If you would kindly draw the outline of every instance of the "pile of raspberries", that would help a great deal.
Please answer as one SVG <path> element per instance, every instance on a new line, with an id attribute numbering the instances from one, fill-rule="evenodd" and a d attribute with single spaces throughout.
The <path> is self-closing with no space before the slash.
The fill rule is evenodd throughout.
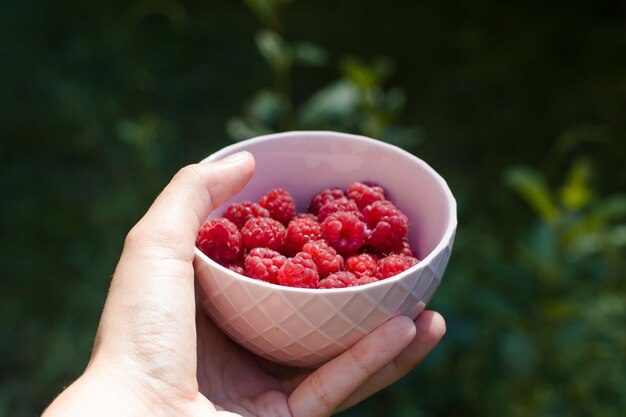
<path id="1" fill-rule="evenodd" d="M 415 265 L 419 262 L 408 240 L 408 219 L 393 203 L 386 199 L 385 190 L 380 186 L 356 181 L 345 191 L 339 188 L 324 189 L 312 198 L 307 213 L 295 213 L 296 204 L 291 195 L 283 189 L 277 188 L 270 191 L 257 203 L 247 201 L 231 204 L 225 211 L 222 217 L 208 221 L 200 228 L 195 245 L 210 258 L 237 273 L 256 279 L 279 285 L 304 288 L 341 288 L 368 284 L 393 276 Z"/>

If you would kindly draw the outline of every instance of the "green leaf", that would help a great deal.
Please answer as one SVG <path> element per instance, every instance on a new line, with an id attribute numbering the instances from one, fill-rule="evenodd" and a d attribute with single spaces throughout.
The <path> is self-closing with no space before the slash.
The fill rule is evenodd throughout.
<path id="1" fill-rule="evenodd" d="M 266 126 L 263 125 L 254 120 L 247 118 L 234 117 L 229 120 L 226 127 L 227 133 L 235 140 L 239 141 L 266 134 L 273 133 L 273 131 Z"/>
<path id="2" fill-rule="evenodd" d="M 557 208 L 550 195 L 548 188 L 542 175 L 537 171 L 531 168 L 522 166 L 509 168 L 505 173 L 505 180 L 508 185 L 518 192 L 521 197 L 539 214 L 543 221 L 549 224 L 555 224 L 559 219 L 559 213 Z"/>
<path id="3" fill-rule="evenodd" d="M 352 58 L 345 58 L 341 66 L 342 73 L 348 80 L 360 88 L 365 89 L 370 89 L 378 83 L 378 76 L 374 70 L 356 59 Z"/>
<path id="4" fill-rule="evenodd" d="M 565 184 L 561 190 L 561 202 L 563 206 L 573 211 L 577 211 L 587 206 L 592 201 L 593 197 L 592 191 L 589 187 L 589 181 L 591 174 L 591 167 L 588 161 L 584 160 L 580 160 L 573 164 L 568 174 L 568 177 Z"/>
<path id="5" fill-rule="evenodd" d="M 564 235 L 564 240 L 566 244 L 575 244 L 577 240 L 584 238 L 585 235 L 592 234 L 603 231 L 613 222 L 626 217 L 626 195 L 619 195 L 610 197 L 598 202 L 588 212 L 571 226 L 567 230 Z"/>
<path id="6" fill-rule="evenodd" d="M 306 127 L 315 127 L 324 126 L 333 121 L 340 121 L 349 117 L 357 110 L 359 99 L 359 93 L 355 86 L 345 81 L 341 80 L 333 83 L 325 87 L 314 94 L 304 103 L 301 106 L 298 113 L 298 119 L 301 124 Z"/>
<path id="7" fill-rule="evenodd" d="M 247 6 L 260 20 L 266 24 L 271 24 L 276 22 L 279 12 L 280 8 L 287 4 L 291 2 L 291 0 L 244 0 L 244 2 Z"/>
<path id="8" fill-rule="evenodd" d="M 292 44 L 292 56 L 295 63 L 307 66 L 321 66 L 327 63 L 328 57 L 327 52 L 322 48 L 310 42 L 297 42 Z"/>
<path id="9" fill-rule="evenodd" d="M 275 125 L 278 121 L 282 112 L 284 111 L 285 105 L 284 101 L 278 93 L 272 90 L 260 90 L 249 102 L 244 109 L 247 116 L 263 125 L 268 126 Z"/>
<path id="10" fill-rule="evenodd" d="M 269 65 L 275 69 L 283 69 L 288 68 L 291 62 L 291 52 L 280 36 L 275 32 L 268 30 L 261 30 L 256 36 L 255 40 L 259 51 L 269 64 Z"/>

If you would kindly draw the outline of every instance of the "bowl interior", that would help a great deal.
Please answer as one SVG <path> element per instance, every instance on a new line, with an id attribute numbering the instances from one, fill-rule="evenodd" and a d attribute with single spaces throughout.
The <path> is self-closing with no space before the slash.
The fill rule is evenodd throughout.
<path id="1" fill-rule="evenodd" d="M 232 145 L 208 157 L 206 161 L 218 160 L 245 149 L 254 155 L 256 162 L 256 170 L 252 179 L 241 192 L 212 213 L 211 217 L 219 217 L 230 203 L 245 200 L 257 201 L 270 189 L 280 187 L 289 191 L 296 200 L 298 212 L 306 211 L 311 198 L 323 188 L 334 187 L 347 188 L 353 181 L 369 181 L 380 184 L 386 189 L 388 196 L 407 216 L 410 222 L 409 239 L 420 259 L 424 259 L 437 247 L 451 227 L 451 216 L 455 216 L 453 199 L 443 179 L 424 162 L 407 152 L 383 142 L 359 136 L 330 132 L 291 132 L 262 137 Z"/>

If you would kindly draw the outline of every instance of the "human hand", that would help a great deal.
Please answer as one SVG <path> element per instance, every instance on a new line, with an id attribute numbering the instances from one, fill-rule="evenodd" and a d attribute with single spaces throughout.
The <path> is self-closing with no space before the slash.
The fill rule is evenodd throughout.
<path id="1" fill-rule="evenodd" d="M 249 180 L 254 170 L 254 158 L 244 151 L 218 162 L 187 166 L 175 176 L 145 215 L 129 233 L 106 300 L 90 361 L 83 375 L 56 399 L 45 413 L 44 417 L 84 415 L 102 416 L 326 416 L 349 407 L 391 384 L 407 373 L 429 353 L 445 333 L 445 322 L 437 312 L 425 311 L 414 322 L 406 317 L 397 317 L 382 325 L 343 354 L 315 370 L 300 370 L 276 365 L 253 355 L 234 343 L 215 326 L 200 308 L 196 312 L 193 260 L 196 233 L 210 212 L 239 191 Z"/>

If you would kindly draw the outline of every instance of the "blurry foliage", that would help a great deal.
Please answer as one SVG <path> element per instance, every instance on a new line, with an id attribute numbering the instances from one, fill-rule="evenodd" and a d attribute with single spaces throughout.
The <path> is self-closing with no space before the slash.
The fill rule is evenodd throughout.
<path id="1" fill-rule="evenodd" d="M 126 234 L 174 172 L 235 140 L 284 129 L 332 129 L 364 134 L 401 145 L 429 162 L 447 179 L 459 203 L 459 228 L 451 264 L 431 306 L 446 317 L 449 332 L 429 357 L 403 380 L 343 415 L 350 416 L 623 416 L 626 394 L 626 195 L 626 112 L 626 3 L 612 0 L 589 2 L 452 2 L 399 0 L 390 8 L 380 2 L 357 0 L 206 2 L 196 0 L 66 1 L 63 6 L 42 0 L 0 3 L 0 189 L 4 198 L 0 208 L 0 416 L 34 416 L 85 368 L 106 291 Z"/>
<path id="2" fill-rule="evenodd" d="M 369 64 L 353 57 L 343 58 L 339 64 L 340 78 L 319 89 L 296 105 L 293 100 L 293 71 L 296 66 L 318 67 L 327 65 L 329 60 L 327 51 L 311 42 L 289 42 L 282 36 L 284 6 L 291 1 L 246 0 L 245 2 L 256 15 L 265 27 L 257 33 L 255 40 L 258 50 L 272 71 L 274 78 L 274 86 L 259 91 L 248 101 L 242 116 L 232 118 L 227 125 L 228 132 L 235 140 L 242 140 L 268 133 L 290 130 L 332 130 L 358 133 L 412 149 L 421 140 L 418 127 L 401 125 L 400 120 L 405 103 L 405 92 L 398 87 L 385 88 L 385 84 L 394 71 L 393 63 L 387 58 L 376 58 Z"/>

